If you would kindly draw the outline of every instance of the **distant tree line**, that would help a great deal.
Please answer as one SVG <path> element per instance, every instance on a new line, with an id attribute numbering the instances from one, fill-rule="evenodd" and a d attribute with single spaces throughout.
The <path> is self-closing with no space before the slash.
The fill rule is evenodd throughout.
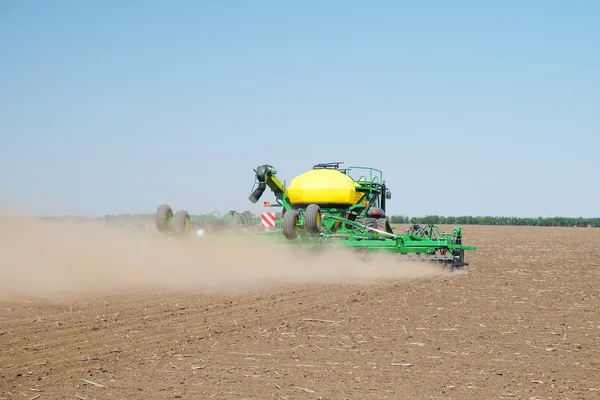
<path id="1" fill-rule="evenodd" d="M 475 225 L 521 226 L 569 227 L 600 227 L 600 218 L 593 218 L 551 217 L 523 218 L 517 217 L 472 216 L 447 216 L 430 215 L 422 217 L 411 217 L 400 215 L 389 216 L 390 222 L 396 224 L 422 224 Z M 154 214 L 122 214 L 120 215 L 107 215 L 103 217 L 70 216 L 50 217 L 44 217 L 41 219 L 50 220 L 91 221 L 93 220 L 110 223 L 143 226 L 154 225 Z"/>
<path id="2" fill-rule="evenodd" d="M 580 217 L 576 218 L 568 217 L 541 217 L 533 218 L 482 216 L 446 216 L 431 215 L 422 217 L 411 217 L 400 215 L 395 215 L 390 217 L 390 222 L 398 224 L 438 224 L 461 225 L 488 225 L 511 226 L 534 226 L 557 227 L 600 227 L 600 218 L 586 218 Z"/>

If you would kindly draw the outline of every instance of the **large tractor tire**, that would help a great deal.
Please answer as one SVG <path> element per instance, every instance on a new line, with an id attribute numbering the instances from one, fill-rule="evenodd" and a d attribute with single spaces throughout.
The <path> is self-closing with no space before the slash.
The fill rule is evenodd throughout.
<path id="1" fill-rule="evenodd" d="M 377 229 L 384 231 L 391 234 L 395 234 L 387 218 L 378 218 L 377 220 L 376 218 L 377 224 Z"/>
<path id="2" fill-rule="evenodd" d="M 156 227 L 160 233 L 168 233 L 170 229 L 171 219 L 174 217 L 172 209 L 169 205 L 163 204 L 158 207 L 156 213 L 155 217 L 156 221 Z"/>
<path id="3" fill-rule="evenodd" d="M 355 221 L 369 228 L 379 229 L 378 228 L 377 219 L 375 218 L 360 218 Z"/>
<path id="4" fill-rule="evenodd" d="M 288 210 L 284 215 L 282 224 L 283 228 L 284 237 L 289 240 L 295 240 L 298 236 L 299 227 L 298 226 L 300 214 L 297 210 Z"/>
<path id="5" fill-rule="evenodd" d="M 389 222 L 386 218 L 381 218 L 377 217 L 375 218 L 363 218 L 356 221 L 369 228 L 371 228 L 386 232 L 392 234 L 394 233 Z M 376 233 L 375 231 L 371 231 L 372 233 Z"/>
<path id="6" fill-rule="evenodd" d="M 178 236 L 182 236 L 188 233 L 190 229 L 191 225 L 191 221 L 190 216 L 188 212 L 184 210 L 180 210 L 175 213 L 173 220 L 173 233 Z"/>
<path id="7" fill-rule="evenodd" d="M 322 221 L 321 210 L 319 206 L 315 204 L 311 204 L 306 208 L 305 215 L 305 228 L 308 233 L 313 234 L 319 233 L 322 226 Z"/>

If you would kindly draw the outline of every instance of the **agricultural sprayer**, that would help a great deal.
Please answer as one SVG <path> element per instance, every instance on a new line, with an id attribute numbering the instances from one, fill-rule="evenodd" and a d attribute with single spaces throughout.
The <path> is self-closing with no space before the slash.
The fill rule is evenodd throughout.
<path id="1" fill-rule="evenodd" d="M 287 187 L 278 179 L 276 169 L 269 165 L 261 165 L 255 169 L 255 182 L 249 200 L 253 203 L 257 202 L 268 187 L 275 194 L 276 204 L 268 206 L 282 207 L 282 235 L 291 244 L 298 244 L 305 247 L 341 246 L 360 252 L 363 258 L 378 252 L 394 253 L 398 258 L 406 259 L 441 262 L 452 270 L 469 265 L 465 260 L 465 250 L 476 250 L 475 246 L 462 245 L 462 227 L 456 227 L 449 234 L 436 225 L 413 226 L 402 233 L 395 233 L 386 216 L 386 201 L 391 199 L 391 192 L 386 186 L 381 171 L 371 167 L 351 166 L 340 169 L 340 162 L 313 165 L 312 169 L 294 178 Z"/>

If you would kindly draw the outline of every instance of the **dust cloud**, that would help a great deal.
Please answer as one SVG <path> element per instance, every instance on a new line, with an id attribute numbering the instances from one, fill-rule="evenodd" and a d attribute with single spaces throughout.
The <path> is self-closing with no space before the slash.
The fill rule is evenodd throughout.
<path id="1" fill-rule="evenodd" d="M 422 264 L 401 263 L 385 256 L 365 262 L 342 250 L 311 254 L 296 248 L 261 242 L 249 236 L 230 235 L 178 240 L 131 233 L 114 226 L 98 222 L 47 222 L 24 216 L 0 216 L 0 298 L 13 298 L 23 296 L 48 297 L 84 294 L 106 294 L 149 289 L 153 290 L 204 289 L 218 291 L 244 290 L 279 284 L 322 284 L 367 283 L 391 280 L 422 278 L 446 274 L 440 267 Z"/>

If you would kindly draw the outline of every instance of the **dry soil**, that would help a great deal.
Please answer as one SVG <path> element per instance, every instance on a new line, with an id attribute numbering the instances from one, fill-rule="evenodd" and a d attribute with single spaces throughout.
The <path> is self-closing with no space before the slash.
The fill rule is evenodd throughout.
<path id="1" fill-rule="evenodd" d="M 471 266 L 466 273 L 451 274 L 423 265 L 397 265 L 386 258 L 367 265 L 343 254 L 305 255 L 235 237 L 183 244 L 154 238 L 128 235 L 113 228 L 92 224 L 42 224 L 33 220 L 10 220 L 0 227 L 0 399 L 483 399 L 600 399 L 600 229 L 466 226 L 464 241 L 479 247 L 466 255 Z"/>

